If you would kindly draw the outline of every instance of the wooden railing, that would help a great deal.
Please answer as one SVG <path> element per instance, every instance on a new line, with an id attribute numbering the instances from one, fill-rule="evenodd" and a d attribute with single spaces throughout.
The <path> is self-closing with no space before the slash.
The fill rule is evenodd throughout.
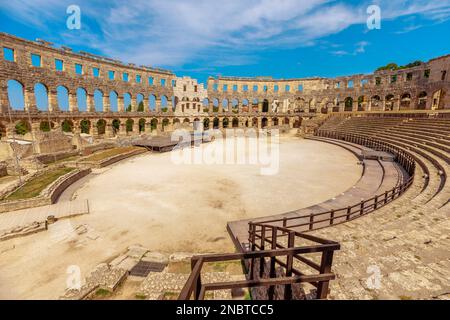
<path id="1" fill-rule="evenodd" d="M 191 261 L 191 273 L 179 296 L 179 300 L 203 300 L 207 291 L 221 290 L 237 288 L 262 288 L 268 300 L 281 299 L 289 300 L 293 298 L 292 286 L 296 284 L 308 283 L 316 288 L 316 297 L 322 299 L 327 298 L 329 281 L 334 279 L 335 275 L 331 272 L 331 268 L 334 251 L 340 248 L 339 243 L 304 234 L 281 227 L 252 224 L 249 240 L 250 244 L 250 251 L 243 253 L 223 254 L 194 256 Z M 203 265 L 209 262 L 219 262 L 240 260 L 243 264 L 247 280 L 213 283 L 203 283 L 201 273 Z M 318 263 L 306 256 L 319 254 Z M 309 273 L 299 270 L 300 265 L 304 265 L 305 269 L 309 269 Z M 309 245 L 300 245 L 300 242 L 309 242 Z"/>

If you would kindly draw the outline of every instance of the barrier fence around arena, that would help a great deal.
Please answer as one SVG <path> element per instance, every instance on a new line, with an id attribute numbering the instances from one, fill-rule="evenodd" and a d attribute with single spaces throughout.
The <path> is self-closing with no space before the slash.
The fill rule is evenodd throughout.
<path id="1" fill-rule="evenodd" d="M 278 224 L 285 228 L 296 228 L 296 230 L 303 232 L 315 230 L 349 221 L 372 212 L 386 205 L 401 196 L 413 183 L 416 164 L 414 159 L 410 154 L 399 148 L 393 145 L 368 137 L 352 134 L 320 130 L 317 133 L 318 136 L 341 140 L 357 144 L 379 151 L 388 152 L 394 155 L 394 161 L 401 165 L 410 177 L 402 184 L 373 197 L 352 205 L 342 208 L 307 215 L 266 220 L 255 223 L 249 222 L 249 235 L 253 232 L 259 232 L 263 226 Z M 260 230 L 256 230 L 257 226 Z"/>

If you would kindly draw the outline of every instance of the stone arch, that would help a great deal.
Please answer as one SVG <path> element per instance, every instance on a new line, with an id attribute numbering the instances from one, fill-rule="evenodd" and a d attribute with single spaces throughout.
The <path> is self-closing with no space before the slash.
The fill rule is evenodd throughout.
<path id="1" fill-rule="evenodd" d="M 57 95 L 58 107 L 60 111 L 69 111 L 69 92 L 68 88 L 62 85 L 58 85 L 56 91 L 57 89 Z"/>
<path id="2" fill-rule="evenodd" d="M 235 117 L 232 119 L 232 127 L 234 128 L 238 128 L 239 126 L 239 119 Z"/>
<path id="3" fill-rule="evenodd" d="M 144 106 L 144 95 L 140 93 L 139 92 L 136 96 L 136 105 L 137 103 L 136 110 L 139 112 L 144 112 L 145 107 Z"/>
<path id="4" fill-rule="evenodd" d="M 385 96 L 385 111 L 392 111 L 394 108 L 394 96 L 393 94 L 389 94 Z"/>
<path id="5" fill-rule="evenodd" d="M 150 94 L 149 97 L 149 111 L 155 111 L 156 109 L 156 96 L 154 94 Z"/>
<path id="6" fill-rule="evenodd" d="M 219 120 L 216 116 L 213 120 L 213 124 L 212 128 L 215 129 L 219 128 Z"/>
<path id="7" fill-rule="evenodd" d="M 209 118 L 205 118 L 203 121 L 203 126 L 205 130 L 210 129 L 209 127 L 210 123 L 210 122 Z"/>
<path id="8" fill-rule="evenodd" d="M 167 112 L 168 110 L 168 100 L 167 96 L 163 95 L 161 97 L 161 111 L 163 112 Z"/>
<path id="9" fill-rule="evenodd" d="M 132 110 L 132 106 L 131 104 L 132 102 L 132 97 L 130 93 L 127 92 L 123 94 L 123 99 L 124 111 L 129 112 L 133 111 Z"/>
<path id="10" fill-rule="evenodd" d="M 120 132 L 120 126 L 121 124 L 120 119 L 115 119 L 113 120 L 111 126 L 112 124 L 113 133 L 116 134 L 119 132 Z"/>
<path id="11" fill-rule="evenodd" d="M 25 87 L 20 81 L 12 79 L 7 81 L 7 90 L 9 106 L 10 106 L 12 110 L 24 110 L 25 108 Z"/>
<path id="12" fill-rule="evenodd" d="M 417 109 L 421 110 L 425 110 L 426 109 L 427 99 L 427 93 L 425 91 L 421 91 L 417 96 L 418 101 L 417 104 Z"/>
<path id="13" fill-rule="evenodd" d="M 406 110 L 410 109 L 411 105 L 411 94 L 409 93 L 405 93 L 401 95 L 400 100 L 400 110 Z"/>
<path id="14" fill-rule="evenodd" d="M 357 101 L 358 105 L 357 107 L 357 111 L 365 111 L 365 98 L 366 100 L 365 96 L 359 96 Z"/>
<path id="15" fill-rule="evenodd" d="M 31 132 L 31 124 L 26 120 L 20 120 L 15 123 L 15 127 L 14 129 L 16 134 L 20 135 L 24 135 L 30 132 Z"/>
<path id="16" fill-rule="evenodd" d="M 109 97 L 110 111 L 113 112 L 117 112 L 118 110 L 118 94 L 116 91 L 112 90 L 111 92 L 110 90 Z"/>
<path id="17" fill-rule="evenodd" d="M 54 124 L 54 123 L 46 120 L 45 121 L 41 121 L 39 124 L 39 127 L 40 131 L 45 132 L 50 132 L 52 128 L 53 130 Z"/>
<path id="18" fill-rule="evenodd" d="M 145 132 L 146 120 L 144 118 L 140 118 L 138 121 L 138 123 L 139 133 L 144 132 Z"/>
<path id="19" fill-rule="evenodd" d="M 226 98 L 222 100 L 222 107 L 224 111 L 229 111 L 229 103 L 228 98 L 227 100 Z"/>
<path id="20" fill-rule="evenodd" d="M 103 92 L 99 89 L 95 89 L 94 92 L 94 108 L 96 112 L 103 112 Z"/>
<path id="21" fill-rule="evenodd" d="M 351 112 L 353 109 L 353 98 L 351 97 L 347 97 L 346 99 L 345 97 L 344 104 L 344 111 L 349 112 Z"/>
<path id="22" fill-rule="evenodd" d="M 273 127 L 274 126 L 278 126 L 279 124 L 279 120 L 276 116 L 275 118 L 272 118 Z"/>
<path id="23" fill-rule="evenodd" d="M 106 124 L 107 126 L 106 120 L 102 119 L 99 119 L 96 124 L 97 129 L 97 133 L 100 135 L 105 134 L 106 130 Z"/>
<path id="24" fill-rule="evenodd" d="M 258 127 L 258 120 L 255 116 L 253 119 L 252 117 L 252 124 L 251 122 L 252 126 L 253 127 Z"/>
<path id="25" fill-rule="evenodd" d="M 265 117 L 264 116 L 261 120 L 261 128 L 266 128 L 268 125 L 268 119 Z"/>
<path id="26" fill-rule="evenodd" d="M 86 89 L 79 87 L 76 92 L 77 102 L 77 106 L 79 111 L 87 111 L 87 93 Z"/>
<path id="27" fill-rule="evenodd" d="M 266 113 L 269 112 L 269 101 L 266 99 L 264 99 L 262 103 L 262 112 Z"/>
<path id="28" fill-rule="evenodd" d="M 152 119 L 151 119 L 150 123 L 151 131 L 156 130 L 158 125 L 158 119 L 154 118 Z"/>
<path id="29" fill-rule="evenodd" d="M 229 126 L 229 119 L 225 117 L 226 118 L 223 118 L 222 124 L 223 128 L 228 128 Z"/>
<path id="30" fill-rule="evenodd" d="M 36 104 L 37 109 L 41 111 L 49 111 L 49 91 L 47 86 L 42 83 L 36 83 L 34 87 L 34 89 Z"/>
<path id="31" fill-rule="evenodd" d="M 381 99 L 379 95 L 375 95 L 371 97 L 371 110 L 380 110 L 381 106 Z"/>
<path id="32" fill-rule="evenodd" d="M 73 128 L 74 126 L 73 121 L 69 120 L 70 119 L 65 119 L 61 124 L 61 130 L 64 132 L 69 133 L 73 132 Z"/>
<path id="33" fill-rule="evenodd" d="M 91 122 L 89 121 L 90 120 L 84 119 L 80 121 L 80 129 L 81 133 L 88 134 L 90 134 Z"/>
<path id="34" fill-rule="evenodd" d="M 127 134 L 129 132 L 133 132 L 134 120 L 130 118 L 128 118 L 125 122 L 126 130 Z"/>

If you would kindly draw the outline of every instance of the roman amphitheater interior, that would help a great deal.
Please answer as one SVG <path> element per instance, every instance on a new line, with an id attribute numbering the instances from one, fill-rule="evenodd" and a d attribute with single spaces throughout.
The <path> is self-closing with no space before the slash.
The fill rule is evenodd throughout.
<path id="1" fill-rule="evenodd" d="M 275 79 L 270 77 L 209 77 L 205 85 L 190 77 L 181 77 L 170 71 L 127 63 L 38 40 L 32 41 L 0 32 L 0 299 L 255 299 L 450 299 L 450 93 L 450 54 L 405 68 L 332 78 Z M 210 163 L 179 161 L 181 157 L 212 152 L 217 160 Z M 278 157 L 264 161 L 248 161 L 263 145 Z M 11 87 L 21 88 L 20 106 L 11 104 Z M 262 174 L 270 166 L 277 174 Z"/>

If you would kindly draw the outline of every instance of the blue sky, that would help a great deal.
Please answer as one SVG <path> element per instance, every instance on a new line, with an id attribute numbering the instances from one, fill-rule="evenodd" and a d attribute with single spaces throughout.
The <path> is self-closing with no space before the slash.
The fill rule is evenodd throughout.
<path id="1" fill-rule="evenodd" d="M 70 46 L 75 50 L 82 50 L 104 55 L 124 61 L 170 69 L 180 76 L 189 75 L 203 82 L 211 75 L 238 76 L 272 76 L 276 78 L 286 78 L 319 76 L 328 77 L 371 72 L 379 66 L 392 62 L 403 64 L 416 60 L 425 60 L 450 53 L 450 0 L 436 1 L 411 0 L 407 1 L 338 1 L 316 0 L 231 0 L 223 1 L 201 0 L 147 0 L 119 1 L 11 0 L 0 2 L 0 30 L 29 39 L 41 38 L 62 45 Z M 66 26 L 67 15 L 66 10 L 70 4 L 77 4 L 81 10 L 81 30 L 69 30 Z M 381 10 L 381 30 L 368 30 L 366 23 L 368 17 L 367 6 L 377 4 Z"/>

